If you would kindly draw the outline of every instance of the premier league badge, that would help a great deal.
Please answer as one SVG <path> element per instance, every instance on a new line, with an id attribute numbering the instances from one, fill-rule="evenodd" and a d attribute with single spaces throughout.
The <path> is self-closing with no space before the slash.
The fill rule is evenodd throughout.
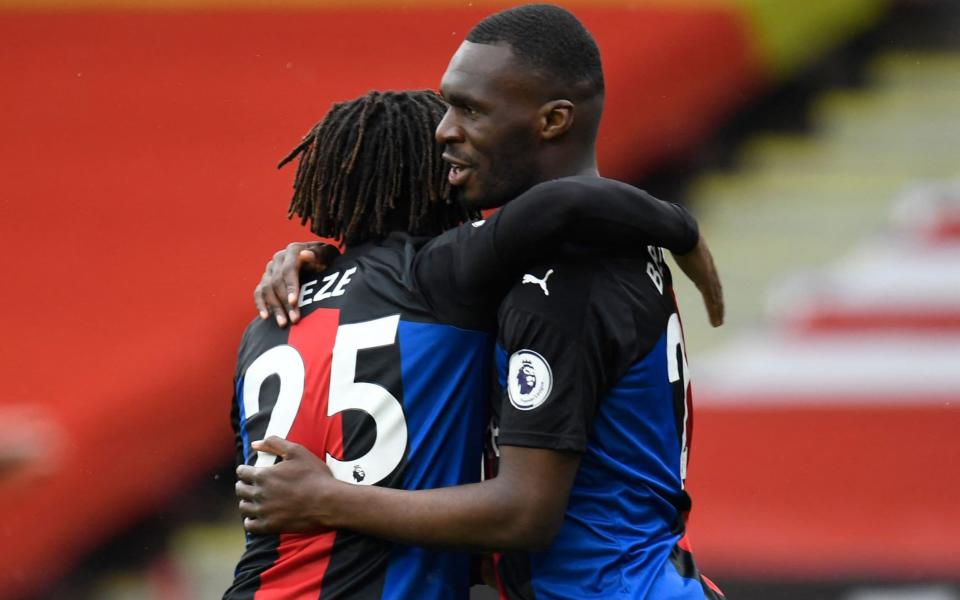
<path id="1" fill-rule="evenodd" d="M 516 352 L 509 358 L 507 385 L 509 398 L 514 407 L 520 410 L 531 410 L 543 404 L 547 399 L 552 389 L 552 372 L 550 366 L 541 355 L 531 350 L 524 349 Z"/>

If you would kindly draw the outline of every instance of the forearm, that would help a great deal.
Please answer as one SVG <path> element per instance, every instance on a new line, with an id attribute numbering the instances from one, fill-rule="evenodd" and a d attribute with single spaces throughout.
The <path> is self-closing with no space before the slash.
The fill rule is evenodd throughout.
<path id="1" fill-rule="evenodd" d="M 614 250 L 645 250 L 646 245 L 660 246 L 680 254 L 688 252 L 695 247 L 699 236 L 696 221 L 682 206 L 663 201 L 631 186 L 614 182 L 603 183 L 600 179 L 569 182 L 555 188 L 556 193 L 532 193 L 529 198 L 521 198 L 502 209 L 495 238 L 496 249 L 501 256 L 522 256 L 550 250 L 564 241 L 571 241 Z"/>
<path id="2" fill-rule="evenodd" d="M 429 245 L 418 254 L 415 270 L 417 281 L 436 306 L 441 307 L 453 298 L 459 301 L 464 298 L 477 307 L 495 306 L 514 278 L 523 273 L 526 268 L 557 252 L 567 241 L 621 253 L 644 255 L 650 245 L 663 247 L 682 255 L 696 246 L 699 235 L 696 221 L 683 207 L 659 200 L 631 186 L 597 177 L 584 177 L 552 181 L 535 186 L 501 209 L 484 224 L 463 225 L 456 230 L 456 236 L 439 244 Z"/>
<path id="3" fill-rule="evenodd" d="M 409 491 L 370 486 L 358 486 L 342 483 L 330 495 L 328 525 L 338 529 L 347 529 L 405 544 L 460 548 L 481 551 L 520 549 L 534 549 L 544 546 L 552 535 L 538 520 L 533 507 L 519 505 L 496 478 L 481 483 L 426 490 Z"/>

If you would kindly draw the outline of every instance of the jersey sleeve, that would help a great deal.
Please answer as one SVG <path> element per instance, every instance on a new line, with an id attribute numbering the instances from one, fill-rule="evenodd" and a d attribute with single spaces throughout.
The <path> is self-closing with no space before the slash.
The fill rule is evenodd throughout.
<path id="1" fill-rule="evenodd" d="M 499 444 L 557 450 L 584 451 L 600 388 L 601 375 L 582 340 L 538 315 L 516 308 L 501 314 L 501 348 L 506 362 L 503 366 L 499 416 Z"/>
<path id="2" fill-rule="evenodd" d="M 487 220 L 463 225 L 429 243 L 418 253 L 414 267 L 415 278 L 430 303 L 439 309 L 450 303 L 464 308 L 484 311 L 495 307 L 512 280 L 528 266 L 555 252 L 567 241 L 594 247 L 642 254 L 648 245 L 664 247 L 682 255 L 694 248 L 700 236 L 696 222 L 682 206 L 660 200 L 632 186 L 600 177 L 573 177 L 539 184 L 509 203 Z"/>

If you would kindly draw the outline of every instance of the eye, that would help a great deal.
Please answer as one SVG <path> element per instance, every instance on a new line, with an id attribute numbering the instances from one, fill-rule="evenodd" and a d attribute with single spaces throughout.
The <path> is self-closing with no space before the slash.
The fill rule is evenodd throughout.
<path id="1" fill-rule="evenodd" d="M 464 112 L 471 118 L 475 118 L 480 116 L 480 111 L 473 107 L 466 104 L 463 108 Z"/>

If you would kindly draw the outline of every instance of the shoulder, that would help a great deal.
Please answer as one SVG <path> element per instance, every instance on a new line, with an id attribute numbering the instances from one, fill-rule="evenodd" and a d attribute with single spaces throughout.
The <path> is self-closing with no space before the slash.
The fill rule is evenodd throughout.
<path id="1" fill-rule="evenodd" d="M 519 333 L 519 323 L 540 322 L 571 338 L 579 338 L 591 312 L 591 306 L 602 302 L 597 296 L 603 294 L 604 284 L 602 280 L 604 266 L 592 260 L 561 256 L 550 260 L 542 261 L 530 267 L 515 279 L 512 286 L 500 305 L 499 318 L 502 334 L 505 327 L 515 333 Z"/>
<path id="2" fill-rule="evenodd" d="M 648 339 L 664 327 L 674 309 L 672 291 L 669 286 L 669 275 L 661 271 L 665 268 L 655 257 L 621 257 L 605 255 L 574 257 L 567 255 L 543 262 L 529 269 L 516 281 L 503 301 L 499 311 L 500 333 L 503 338 L 523 337 L 526 329 L 536 326 L 549 327 L 572 341 L 582 341 L 589 345 L 598 339 L 616 340 L 619 347 L 645 346 L 651 343 Z"/>
<path id="3" fill-rule="evenodd" d="M 303 320 L 308 318 L 315 312 L 329 309 L 338 310 L 343 322 L 355 322 L 377 317 L 392 312 L 399 312 L 412 318 L 429 318 L 425 304 L 413 283 L 412 264 L 420 243 L 419 239 L 408 236 L 392 236 L 385 240 L 374 242 L 348 249 L 321 273 L 302 274 L 298 302 Z"/>
<path id="4" fill-rule="evenodd" d="M 633 186 L 619 181 L 598 176 L 570 176 L 539 183 L 520 195 L 517 200 L 524 198 L 546 196 L 566 198 L 567 197 L 581 197 L 585 195 L 590 195 L 610 193 L 618 193 L 641 194 L 646 193 Z"/>
<path id="5" fill-rule="evenodd" d="M 466 238 L 474 236 L 486 222 L 486 220 L 477 220 L 463 223 L 434 237 L 421 246 L 418 253 L 419 256 L 428 256 L 433 252 L 439 249 L 447 248 L 460 242 Z"/>
<path id="6" fill-rule="evenodd" d="M 509 306 L 513 305 L 535 311 L 546 310 L 548 315 L 557 312 L 567 314 L 573 309 L 583 305 L 583 292 L 592 288 L 597 267 L 588 261 L 566 256 L 557 256 L 531 265 L 514 278 L 502 306 Z"/>
<path id="7" fill-rule="evenodd" d="M 419 277 L 425 275 L 427 279 L 438 271 L 453 268 L 455 263 L 462 259 L 461 255 L 469 249 L 476 249 L 477 245 L 484 246 L 484 240 L 489 238 L 485 220 L 464 223 L 450 229 L 431 239 L 418 248 L 413 259 L 413 267 Z"/>

